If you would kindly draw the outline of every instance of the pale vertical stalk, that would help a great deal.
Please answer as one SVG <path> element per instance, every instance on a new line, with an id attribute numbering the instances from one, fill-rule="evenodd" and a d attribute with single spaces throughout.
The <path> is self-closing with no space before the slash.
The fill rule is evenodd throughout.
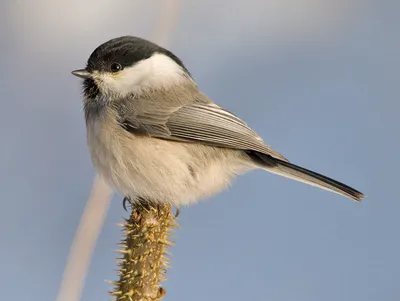
<path id="1" fill-rule="evenodd" d="M 92 190 L 92 194 L 88 201 L 76 233 L 63 276 L 57 301 L 79 301 L 81 296 L 82 290 L 96 242 L 104 222 L 112 195 L 110 189 L 101 179 L 97 178 L 94 183 Z M 155 26 L 154 41 L 165 47 L 173 31 L 179 14 L 180 0 L 164 0 L 160 6 L 160 16 Z"/>
<path id="2" fill-rule="evenodd" d="M 155 27 L 154 26 L 153 40 L 162 46 L 166 47 L 169 42 L 171 38 L 171 34 L 176 26 L 179 19 L 180 7 L 180 0 L 164 0 L 162 5 L 160 5 L 159 15 L 157 17 L 157 23 Z"/>
<path id="3" fill-rule="evenodd" d="M 64 273 L 57 301 L 72 301 L 79 300 L 80 298 L 84 282 L 96 242 L 103 224 L 107 213 L 112 193 L 111 189 L 104 183 L 103 179 L 97 176 L 93 185 L 92 191 L 83 214 L 75 237 L 72 245 L 67 263 Z"/>

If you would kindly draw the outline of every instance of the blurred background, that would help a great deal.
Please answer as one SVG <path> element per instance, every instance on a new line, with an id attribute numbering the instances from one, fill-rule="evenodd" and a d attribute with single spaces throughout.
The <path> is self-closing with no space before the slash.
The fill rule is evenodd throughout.
<path id="1" fill-rule="evenodd" d="M 263 137 L 265 141 L 294 162 L 344 182 L 364 192 L 368 196 L 360 205 L 334 194 L 263 172 L 253 172 L 238 178 L 230 189 L 198 205 L 181 209 L 180 228 L 173 237 L 177 244 L 172 249 L 172 268 L 168 270 L 167 293 L 165 300 L 256 300 L 309 301 L 400 300 L 399 177 L 400 159 L 399 80 L 400 58 L 400 2 L 393 0 L 240 0 L 198 1 L 181 0 L 176 7 L 176 18 L 169 35 L 162 43 L 182 59 L 204 92 L 216 102 L 241 117 Z M 135 1 L 130 0 L 54 1 L 3 0 L 0 5 L 0 198 L 1 202 L 0 219 L 0 275 L 1 299 L 55 300 L 71 245 L 95 176 L 86 146 L 80 81 L 70 74 L 71 70 L 84 67 L 88 57 L 95 47 L 111 38 L 128 34 L 150 39 L 158 35 L 154 26 L 162 13 L 161 0 Z M 121 233 L 117 225 L 127 213 L 122 210 L 122 196 L 116 195 L 113 199 L 93 256 L 81 300 L 108 300 L 107 292 L 111 287 L 104 279 L 116 279 L 115 252 Z"/>

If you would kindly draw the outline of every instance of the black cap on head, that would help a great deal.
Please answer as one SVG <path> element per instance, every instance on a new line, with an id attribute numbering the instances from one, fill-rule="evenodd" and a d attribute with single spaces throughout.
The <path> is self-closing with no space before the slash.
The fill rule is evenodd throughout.
<path id="1" fill-rule="evenodd" d="M 130 36 L 123 36 L 108 41 L 96 48 L 89 58 L 86 69 L 87 71 L 91 72 L 95 70 L 104 72 L 112 71 L 112 63 L 119 63 L 123 68 L 132 66 L 138 62 L 150 58 L 155 53 L 160 53 L 169 57 L 173 60 L 180 66 L 190 75 L 188 71 L 183 64 L 181 60 L 169 51 L 151 42 L 141 38 Z"/>

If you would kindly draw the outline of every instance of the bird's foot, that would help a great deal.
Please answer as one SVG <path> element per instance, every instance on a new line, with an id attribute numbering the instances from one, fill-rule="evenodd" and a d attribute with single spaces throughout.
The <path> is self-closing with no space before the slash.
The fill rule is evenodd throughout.
<path id="1" fill-rule="evenodd" d="M 133 203 L 130 197 L 126 196 L 123 199 L 122 204 L 125 211 L 129 211 L 127 209 L 127 203 L 129 204 L 132 209 L 132 207 Z M 180 214 L 180 208 L 178 207 L 176 207 L 176 211 L 174 216 L 175 220 Z M 150 203 L 143 200 L 140 202 L 144 207 Z"/>
<path id="2" fill-rule="evenodd" d="M 174 216 L 175 219 L 179 217 L 178 216 L 180 215 L 180 209 L 178 206 L 176 209 L 176 212 Z"/>
<path id="3" fill-rule="evenodd" d="M 129 203 L 132 208 L 132 202 L 130 198 L 126 196 L 123 198 L 123 207 L 125 211 L 129 211 L 127 209 L 127 203 Z"/>

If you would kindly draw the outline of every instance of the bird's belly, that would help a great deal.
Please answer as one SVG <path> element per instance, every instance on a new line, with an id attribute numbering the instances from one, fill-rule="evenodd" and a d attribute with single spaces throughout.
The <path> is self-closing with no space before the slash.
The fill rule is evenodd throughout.
<path id="1" fill-rule="evenodd" d="M 88 140 L 93 163 L 97 170 L 114 189 L 121 193 L 134 199 L 138 197 L 157 202 L 169 202 L 175 205 L 184 205 L 192 203 L 199 199 L 215 194 L 227 186 L 234 175 L 249 169 L 240 151 L 217 149 L 213 147 L 187 143 L 175 142 L 159 139 L 133 135 L 117 128 L 115 133 L 99 133 L 88 129 Z"/>

